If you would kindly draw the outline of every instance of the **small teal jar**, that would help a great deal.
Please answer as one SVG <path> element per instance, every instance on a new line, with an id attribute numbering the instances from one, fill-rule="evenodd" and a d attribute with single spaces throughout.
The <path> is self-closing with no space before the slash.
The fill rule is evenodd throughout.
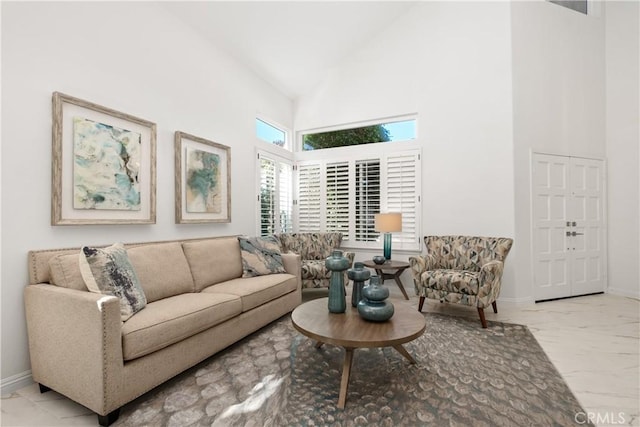
<path id="1" fill-rule="evenodd" d="M 353 281 L 353 286 L 351 303 L 353 307 L 357 307 L 358 304 L 362 298 L 362 291 L 364 286 L 364 282 L 370 278 L 371 274 L 369 270 L 365 268 L 364 264 L 360 262 L 355 262 L 353 268 L 347 270 L 348 278 Z"/>
<path id="2" fill-rule="evenodd" d="M 364 287 L 362 291 L 363 298 L 357 305 L 358 311 L 361 317 L 366 320 L 377 322 L 382 322 L 390 319 L 394 313 L 394 306 L 389 301 L 385 301 L 389 295 L 389 290 L 380 283 L 380 276 L 374 275 L 370 277 L 369 285 Z"/>
<path id="3" fill-rule="evenodd" d="M 325 265 L 327 269 L 331 270 L 331 274 L 328 299 L 328 310 L 332 313 L 344 313 L 346 310 L 346 301 L 343 271 L 347 270 L 350 262 L 343 254 L 341 250 L 334 250 L 331 256 L 325 259 Z"/>

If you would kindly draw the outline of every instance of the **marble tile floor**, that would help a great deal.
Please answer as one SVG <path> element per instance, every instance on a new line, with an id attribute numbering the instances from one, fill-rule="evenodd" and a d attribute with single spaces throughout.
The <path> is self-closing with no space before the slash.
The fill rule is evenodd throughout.
<path id="1" fill-rule="evenodd" d="M 485 310 L 487 319 L 527 325 L 571 389 L 587 413 L 577 414 L 576 425 L 583 424 L 587 416 L 597 426 L 640 426 L 640 300 L 604 294 L 534 304 L 520 305 L 498 302 L 499 314 L 494 314 L 491 309 Z M 54 392 L 40 394 L 37 385 L 33 384 L 1 398 L 0 426 L 97 426 L 97 417 L 85 408 Z M 427 301 L 423 310 L 478 319 L 477 311 L 473 308 Z M 393 299 L 403 297 L 393 284 L 389 284 Z M 327 295 L 312 292 L 306 294 L 305 299 Z M 417 298 L 413 297 L 409 303 L 417 307 Z"/>

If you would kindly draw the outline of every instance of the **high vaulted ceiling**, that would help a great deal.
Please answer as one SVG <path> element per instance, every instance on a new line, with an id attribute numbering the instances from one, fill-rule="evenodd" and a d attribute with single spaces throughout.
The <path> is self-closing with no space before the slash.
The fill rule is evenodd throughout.
<path id="1" fill-rule="evenodd" d="M 293 99 L 313 88 L 329 70 L 385 28 L 388 24 L 408 10 L 416 2 L 394 1 L 337 1 L 333 2 L 297 1 L 271 1 L 251 2 L 207 1 L 203 2 L 170 2 L 162 3 L 172 15 L 176 16 L 217 47 L 226 51 L 289 97 Z"/>

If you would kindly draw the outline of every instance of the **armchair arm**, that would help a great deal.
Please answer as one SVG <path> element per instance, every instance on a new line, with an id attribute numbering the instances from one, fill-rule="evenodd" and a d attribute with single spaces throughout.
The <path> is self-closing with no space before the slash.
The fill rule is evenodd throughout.
<path id="1" fill-rule="evenodd" d="M 436 260 L 432 255 L 428 254 L 421 255 L 408 258 L 412 273 L 414 277 L 419 277 L 424 271 L 431 270 L 435 269 L 437 265 Z"/>
<path id="2" fill-rule="evenodd" d="M 284 267 L 288 274 L 296 275 L 298 284 L 297 288 L 301 290 L 301 255 L 291 252 L 287 253 L 282 253 L 282 259 Z"/>
<path id="3" fill-rule="evenodd" d="M 28 285 L 24 291 L 26 316 L 32 375 L 34 380 L 67 396 L 99 414 L 105 415 L 121 405 L 116 399 L 122 386 L 123 376 L 123 365 L 120 308 L 118 297 L 65 288 L 47 284 Z"/>
<path id="4" fill-rule="evenodd" d="M 501 279 L 504 268 L 504 264 L 502 261 L 494 260 L 482 265 L 479 274 L 479 282 L 478 301 L 477 306 L 480 308 L 485 308 L 495 301 L 496 301 L 499 296 L 501 287 Z"/>
<path id="5" fill-rule="evenodd" d="M 425 295 L 421 293 L 421 277 L 424 272 L 435 268 L 436 264 L 435 258 L 431 254 L 422 255 L 411 257 L 409 257 L 410 270 L 413 277 L 414 285 L 417 295 Z"/>
<path id="6" fill-rule="evenodd" d="M 343 255 L 345 257 L 349 260 L 350 264 L 349 263 L 349 267 L 350 269 L 353 265 L 353 264 L 355 257 L 355 253 L 353 252 L 344 252 Z"/>

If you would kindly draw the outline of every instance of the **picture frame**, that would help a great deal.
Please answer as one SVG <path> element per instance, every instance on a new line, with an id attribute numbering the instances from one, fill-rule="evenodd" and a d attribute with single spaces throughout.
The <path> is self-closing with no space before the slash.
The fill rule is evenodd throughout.
<path id="1" fill-rule="evenodd" d="M 52 198 L 51 225 L 156 224 L 156 124 L 146 120 L 55 91 L 52 97 L 53 122 L 52 135 Z"/>
<path id="2" fill-rule="evenodd" d="M 200 223 L 231 223 L 231 162 L 230 147 L 210 140 L 179 131 L 175 131 L 175 224 Z"/>

